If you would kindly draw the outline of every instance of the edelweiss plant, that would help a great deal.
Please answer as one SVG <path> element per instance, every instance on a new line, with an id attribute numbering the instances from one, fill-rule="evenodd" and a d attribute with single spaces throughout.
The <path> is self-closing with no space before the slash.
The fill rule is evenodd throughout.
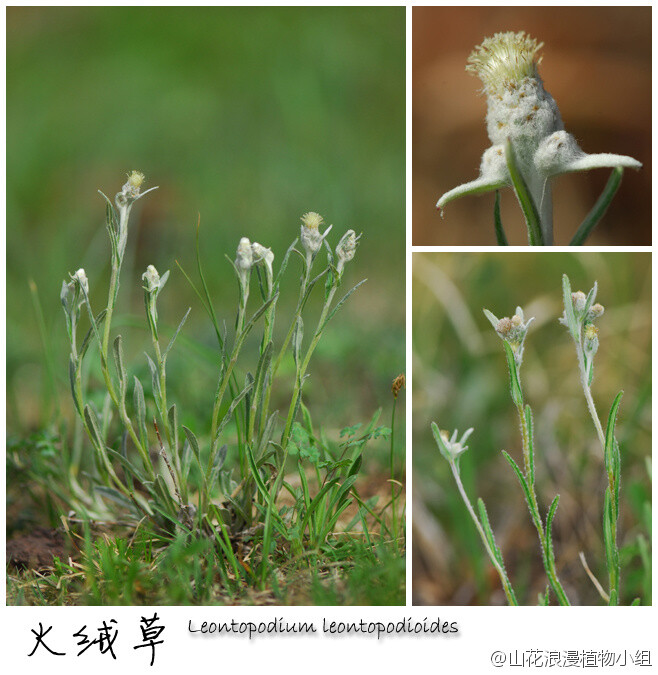
<path id="1" fill-rule="evenodd" d="M 524 33 L 505 32 L 486 39 L 470 55 L 466 69 L 481 78 L 487 101 L 486 126 L 492 146 L 483 153 L 479 178 L 448 191 L 438 200 L 437 208 L 442 210 L 451 201 L 463 196 L 499 190 L 508 186 L 513 187 L 525 217 L 530 245 L 551 245 L 553 241 L 553 226 L 551 180 L 557 175 L 599 168 L 613 168 L 613 173 L 603 193 L 576 233 L 571 244 L 580 246 L 600 220 L 619 186 L 624 168 L 640 169 L 641 163 L 631 157 L 606 153 L 589 155 L 582 150 L 573 136 L 566 131 L 556 102 L 546 90 L 538 71 L 540 60 L 537 55 L 543 45 Z M 496 194 L 494 220 L 498 242 L 502 245 L 508 244 L 500 220 L 498 191 Z"/>
<path id="2" fill-rule="evenodd" d="M 608 481 L 605 494 L 603 521 L 603 531 L 609 580 L 609 591 L 605 592 L 602 586 L 587 567 L 583 553 L 581 557 L 585 570 L 606 603 L 615 605 L 619 603 L 620 564 L 617 543 L 617 523 L 619 514 L 620 458 L 619 445 L 615 437 L 615 425 L 622 393 L 618 394 L 612 405 L 605 432 L 597 415 L 590 389 L 593 375 L 593 360 L 598 348 L 597 330 L 593 322 L 604 313 L 603 306 L 595 302 L 597 285 L 586 295 L 581 292 L 572 293 L 567 275 L 562 278 L 565 310 L 560 322 L 567 327 L 576 345 L 578 366 L 587 403 L 602 449 Z M 511 466 L 521 486 L 539 541 L 541 555 L 548 582 L 546 592 L 540 595 L 539 604 L 549 604 L 552 592 L 560 605 L 569 605 L 570 601 L 558 577 L 555 554 L 552 538 L 552 524 L 558 507 L 559 495 L 554 496 L 544 520 L 541 513 L 535 482 L 535 443 L 532 408 L 524 402 L 520 373 L 523 357 L 523 347 L 532 318 L 526 320 L 521 308 L 517 307 L 514 316 L 499 319 L 485 308 L 484 313 L 503 342 L 509 372 L 511 396 L 517 410 L 521 432 L 523 468 L 504 450 L 503 455 Z M 441 455 L 448 461 L 462 498 L 483 542 L 485 550 L 500 578 L 508 603 L 514 605 L 518 604 L 512 585 L 506 571 L 501 550 L 497 547 L 484 502 L 478 498 L 479 518 L 473 507 L 460 478 L 459 458 L 467 449 L 465 442 L 474 430 L 469 428 L 458 441 L 457 430 L 451 437 L 432 422 L 432 431 Z"/>
<path id="3" fill-rule="evenodd" d="M 218 344 L 218 376 L 208 431 L 195 431 L 181 424 L 177 404 L 171 401 L 167 386 L 167 360 L 191 309 L 186 312 L 173 334 L 164 342 L 156 305 L 170 275 L 150 264 L 142 276 L 146 319 L 151 341 L 151 353 L 145 356 L 151 373 L 150 386 L 128 372 L 121 334 L 112 338 L 112 321 L 128 234 L 128 219 L 132 205 L 150 191 L 142 192 L 143 174 L 133 171 L 113 202 L 107 196 L 107 227 L 111 245 L 111 271 L 107 306 L 99 313 L 91 308 L 88 277 L 82 268 L 63 283 L 61 296 L 70 343 L 70 381 L 76 410 L 95 451 L 97 469 L 91 494 L 77 486 L 76 494 L 88 514 L 107 513 L 105 499 L 109 498 L 137 521 L 146 518 L 162 536 L 184 535 L 213 540 L 222 554 L 224 581 L 238 580 L 266 582 L 272 572 L 271 558 L 278 547 L 285 547 L 308 564 L 318 552 L 330 546 L 339 517 L 351 503 L 357 508 L 348 529 L 359 522 L 367 533 L 366 517 L 378 519 L 385 532 L 392 532 L 371 506 L 359 498 L 355 485 L 365 444 L 372 438 L 390 433 L 390 429 L 376 426 L 379 411 L 362 431 L 359 424 L 344 431 L 346 438 L 335 446 L 314 430 L 311 415 L 301 399 L 310 360 L 330 320 L 362 281 L 335 302 L 348 263 L 354 259 L 360 236 L 348 229 L 333 250 L 326 240 L 331 226 L 321 233 L 322 217 L 312 211 L 301 217 L 300 239 L 292 242 L 275 272 L 273 250 L 243 237 L 239 242 L 233 264 L 239 291 L 235 331 L 231 338 L 216 316 L 203 272 L 197 239 L 197 259 L 200 287 L 183 271 L 212 321 Z M 274 330 L 281 279 L 295 254 L 301 260 L 302 270 L 298 299 L 283 341 L 275 346 Z M 294 384 L 284 416 L 270 409 L 271 396 L 283 358 L 291 350 L 294 363 Z M 83 369 L 92 344 L 97 348 L 107 396 L 102 410 L 98 410 L 84 384 Z M 316 326 L 306 329 L 306 308 L 314 288 L 324 286 L 322 307 Z M 263 322 L 257 358 L 246 366 L 245 340 Z M 285 466 L 296 457 L 300 487 L 294 487 L 284 478 Z M 251 546 L 249 565 L 237 553 L 236 539 Z M 91 326 L 81 341 L 79 328 L 83 307 Z M 255 275 L 260 294 L 250 315 L 250 299 Z M 291 495 L 286 507 L 277 500 L 282 489 Z M 314 490 L 307 475 L 310 464 L 317 483 Z M 237 364 L 245 366 L 243 383 L 238 379 Z M 120 434 L 117 442 L 113 415 L 118 417 Z M 326 253 L 326 262 L 320 263 L 320 253 Z"/>
<path id="4" fill-rule="evenodd" d="M 580 377 L 588 409 L 593 422 L 602 451 L 608 482 L 604 497 L 603 531 L 608 573 L 609 591 L 606 593 L 600 583 L 593 579 L 596 587 L 604 600 L 611 605 L 617 605 L 619 601 L 620 567 L 619 550 L 617 544 L 617 523 L 619 515 L 619 495 L 621 475 L 621 458 L 619 445 L 615 436 L 615 424 L 623 392 L 619 392 L 613 402 L 608 418 L 605 433 L 599 419 L 591 392 L 594 368 L 594 357 L 599 347 L 598 330 L 593 323 L 604 314 L 604 307 L 596 302 L 597 284 L 586 295 L 581 290 L 572 294 L 569 278 L 564 274 L 563 284 L 564 314 L 560 321 L 568 330 L 575 344 Z"/>

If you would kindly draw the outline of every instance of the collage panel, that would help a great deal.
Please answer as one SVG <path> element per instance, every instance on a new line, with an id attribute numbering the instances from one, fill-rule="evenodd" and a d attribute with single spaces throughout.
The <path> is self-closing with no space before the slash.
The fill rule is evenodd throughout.
<path id="1" fill-rule="evenodd" d="M 582 253 L 426 252 L 413 254 L 412 352 L 413 359 L 413 603 L 421 605 L 651 604 L 651 254 L 622 252 Z"/>
<path id="2" fill-rule="evenodd" d="M 412 175 L 413 244 L 417 246 L 472 245 L 563 245 L 646 246 L 651 244 L 651 7 L 526 7 L 518 6 L 413 7 Z"/>
<path id="3" fill-rule="evenodd" d="M 405 487 L 405 307 L 405 7 L 9 7 L 7 31 L 7 290 L 7 603 L 11 605 L 251 605 L 404 605 L 406 594 Z"/>

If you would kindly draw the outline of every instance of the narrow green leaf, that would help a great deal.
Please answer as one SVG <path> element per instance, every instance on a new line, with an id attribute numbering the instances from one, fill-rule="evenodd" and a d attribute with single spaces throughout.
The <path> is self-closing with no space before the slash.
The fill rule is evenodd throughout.
<path id="1" fill-rule="evenodd" d="M 140 437 L 143 446 L 146 447 L 147 443 L 148 435 L 146 423 L 146 407 L 144 393 L 142 385 L 139 379 L 135 375 L 134 380 L 133 403 L 136 412 Z"/>
<path id="2" fill-rule="evenodd" d="M 218 427 L 213 443 L 216 443 L 217 440 L 221 435 L 226 425 L 229 421 L 235 410 L 245 396 L 249 393 L 253 386 L 253 378 L 233 399 L 226 414 L 224 416 Z"/>
<path id="3" fill-rule="evenodd" d="M 163 514 L 169 514 L 170 520 L 179 524 L 178 521 L 173 518 L 173 515 L 178 513 L 179 508 L 172 498 L 170 490 L 162 475 L 160 474 L 155 476 L 154 486 L 160 498 L 160 506 Z M 157 501 L 153 506 L 157 509 L 158 507 Z"/>
<path id="4" fill-rule="evenodd" d="M 303 535 L 308 525 L 311 518 L 320 505 L 324 497 L 338 484 L 339 480 L 338 478 L 333 478 L 327 482 L 312 500 L 310 505 L 302 521 L 300 528 L 300 533 Z"/>
<path id="5" fill-rule="evenodd" d="M 121 440 L 120 451 L 119 455 L 125 460 L 129 459 L 128 458 L 128 433 L 126 430 L 122 435 Z M 132 471 L 125 471 L 125 477 L 127 485 L 130 491 L 134 493 L 134 477 Z M 111 448 L 107 448 L 108 452 L 114 452 Z"/>
<path id="6" fill-rule="evenodd" d="M 116 369 L 122 394 L 125 394 L 127 375 L 125 367 L 125 361 L 123 351 L 121 334 L 117 336 L 113 342 L 113 350 Z"/>
<path id="7" fill-rule="evenodd" d="M 159 380 L 159 375 L 158 368 L 149 355 L 145 353 L 152 378 L 152 391 L 154 398 L 158 401 L 160 401 L 161 396 Z"/>
<path id="8" fill-rule="evenodd" d="M 98 451 L 103 452 L 105 447 L 103 442 L 97 415 L 89 405 L 85 405 L 84 410 L 84 416 L 88 430 L 91 436 L 91 439 Z"/>
<path id="9" fill-rule="evenodd" d="M 172 439 L 174 452 L 177 452 L 178 446 L 178 420 L 177 409 L 176 404 L 172 404 L 168 411 L 168 418 L 169 426 L 171 430 L 173 438 Z"/>
<path id="10" fill-rule="evenodd" d="M 353 461 L 348 471 L 348 477 L 352 476 L 357 475 L 360 470 L 362 463 L 362 454 L 359 454 Z"/>
<path id="11" fill-rule="evenodd" d="M 75 363 L 72 357 L 70 357 L 69 362 L 69 378 L 73 401 L 77 411 L 79 415 L 83 416 L 83 410 L 80 401 L 78 397 L 77 386 L 77 368 Z"/>
<path id="12" fill-rule="evenodd" d="M 182 427 L 192 450 L 196 459 L 200 464 L 200 451 L 198 441 L 194 433 L 187 427 L 184 424 Z"/>
<path id="13" fill-rule="evenodd" d="M 583 244 L 589 235 L 603 217 L 616 193 L 620 185 L 624 169 L 621 167 L 615 167 L 611 173 L 610 177 L 602 193 L 593 207 L 581 224 L 570 243 L 571 246 L 578 246 Z"/>
<path id="14" fill-rule="evenodd" d="M 284 272 L 287 267 L 290 257 L 298 241 L 297 237 L 287 250 L 282 259 L 281 264 L 274 283 L 273 287 L 278 290 L 281 278 Z"/>
<path id="15" fill-rule="evenodd" d="M 310 502 L 310 492 L 307 478 L 302 464 L 299 457 L 297 461 L 298 473 L 300 477 L 300 482 L 302 489 L 303 504 L 304 508 L 298 511 L 300 514 L 305 513 L 308 509 Z"/>
<path id="16" fill-rule="evenodd" d="M 257 367 L 253 395 L 252 413 L 256 421 L 260 421 L 268 384 L 270 379 L 270 374 L 273 351 L 273 344 L 271 339 L 262 350 Z"/>
<path id="17" fill-rule="evenodd" d="M 500 213 L 500 194 L 499 190 L 495 190 L 494 215 L 494 223 L 496 239 L 499 246 L 508 246 L 508 241 L 505 234 Z"/>
<path id="18" fill-rule="evenodd" d="M 513 350 L 507 341 L 504 340 L 503 343 L 507 359 L 510 381 L 510 390 L 513 401 L 517 408 L 523 408 L 523 396 L 516 362 Z"/>
<path id="19" fill-rule="evenodd" d="M 525 218 L 527 226 L 529 245 L 533 246 L 538 245 L 544 245 L 541 229 L 541 224 L 539 215 L 537 209 L 516 161 L 515 153 L 510 140 L 508 139 L 505 146 L 505 155 L 506 161 L 513 187 Z"/>
<path id="20" fill-rule="evenodd" d="M 610 474 L 614 475 L 614 443 L 615 439 L 614 437 L 616 420 L 622 396 L 624 391 L 620 391 L 615 398 L 612 405 L 608 418 L 605 437 L 605 454 L 604 452 L 606 471 Z"/>
<path id="21" fill-rule="evenodd" d="M 163 359 L 164 361 L 171 350 L 177 337 L 186 321 L 191 311 L 191 307 L 190 306 L 175 331 L 163 354 Z"/>
<path id="22" fill-rule="evenodd" d="M 81 362 L 91 342 L 91 338 L 95 333 L 93 324 L 88 330 L 82 342 L 81 347 L 79 353 L 79 361 Z M 108 310 L 104 309 L 96 316 L 94 324 L 98 327 L 100 327 L 104 321 L 107 311 Z"/>
<path id="23" fill-rule="evenodd" d="M 619 560 L 617 547 L 613 531 L 613 523 L 614 519 L 612 497 L 609 486 L 605 489 L 603 516 L 603 530 L 606 559 L 607 566 L 610 577 L 610 596 L 609 605 L 613 605 L 617 604 L 617 590 L 619 587 Z"/>
<path id="24" fill-rule="evenodd" d="M 241 338 L 242 339 L 246 336 L 253 327 L 262 314 L 267 310 L 278 297 L 278 292 L 277 292 L 269 299 L 256 311 L 242 331 Z"/>
<path id="25" fill-rule="evenodd" d="M 584 315 L 586 316 L 594 302 L 595 301 L 598 289 L 598 283 L 596 281 L 594 285 L 587 295 L 585 306 L 583 312 Z"/>
<path id="26" fill-rule="evenodd" d="M 503 561 L 501 552 L 496 544 L 495 540 L 484 501 L 480 498 L 478 498 L 477 503 L 481 523 L 490 547 L 501 567 L 503 566 Z"/>
<path id="27" fill-rule="evenodd" d="M 117 490 L 106 486 L 98 485 L 93 487 L 96 492 L 110 499 L 116 503 L 134 512 L 134 504 L 124 495 Z"/>
<path id="28" fill-rule="evenodd" d="M 336 313 L 353 293 L 364 283 L 368 280 L 364 279 L 358 283 L 344 295 L 329 314 L 325 320 L 319 331 L 323 331 L 326 326 Z"/>
<path id="29" fill-rule="evenodd" d="M 251 448 L 247 445 L 245 449 L 245 453 L 247 457 L 250 468 L 251 474 L 254 479 L 257 488 L 264 500 L 266 504 L 271 505 L 271 511 L 275 524 L 281 533 L 287 537 L 286 527 L 272 503 L 272 499 L 263 480 L 259 470 L 255 462 Z"/>
<path id="30" fill-rule="evenodd" d="M 505 451 L 501 451 L 508 462 L 512 467 L 518 479 L 524 493 L 525 498 L 527 502 L 529 508 L 531 508 L 532 501 L 530 491 L 526 479 L 521 470 L 513 458 Z"/>
<path id="31" fill-rule="evenodd" d="M 276 422 L 278 418 L 278 411 L 274 411 L 268 418 L 260 435 L 257 450 L 257 456 L 262 456 L 267 446 L 270 442 L 274 431 Z M 278 454 L 280 446 L 273 443 Z M 279 459 L 277 455 L 277 460 Z"/>
<path id="32" fill-rule="evenodd" d="M 555 561 L 552 539 L 552 522 L 558 506 L 560 495 L 556 495 L 551 504 L 548 511 L 545 528 L 546 532 L 546 538 L 548 546 L 548 553 L 550 557 L 550 560 Z"/>
<path id="33" fill-rule="evenodd" d="M 613 444 L 613 473 L 614 479 L 613 502 L 613 515 L 616 521 L 619 516 L 619 497 L 621 478 L 621 458 L 619 445 L 615 437 Z"/>
<path id="34" fill-rule="evenodd" d="M 108 447 L 106 450 L 109 456 L 117 460 L 123 467 L 126 474 L 142 483 L 146 483 L 146 478 L 134 465 L 127 456 Z"/>
<path id="35" fill-rule="evenodd" d="M 535 472 L 534 449 L 534 427 L 531 406 L 526 404 L 525 409 L 525 417 L 528 434 L 529 476 L 528 477 L 530 486 L 535 484 Z"/>
<path id="36" fill-rule="evenodd" d="M 211 488 L 216 484 L 220 472 L 226 460 L 228 452 L 228 446 L 223 444 L 216 454 L 214 463 L 209 476 L 208 483 Z"/>
<path id="37" fill-rule="evenodd" d="M 292 337 L 292 347 L 293 357 L 296 368 L 299 368 L 300 362 L 301 362 L 300 357 L 302 342 L 303 340 L 304 328 L 302 316 L 301 315 L 297 317 Z"/>
<path id="38" fill-rule="evenodd" d="M 484 307 L 483 312 L 489 321 L 494 329 L 495 330 L 496 330 L 499 323 L 499 319 L 491 312 L 487 309 L 485 308 Z"/>
<path id="39" fill-rule="evenodd" d="M 580 327 L 576 318 L 573 305 L 571 285 L 568 277 L 565 273 L 562 277 L 563 298 L 567 327 L 574 340 L 578 343 L 579 337 Z"/>

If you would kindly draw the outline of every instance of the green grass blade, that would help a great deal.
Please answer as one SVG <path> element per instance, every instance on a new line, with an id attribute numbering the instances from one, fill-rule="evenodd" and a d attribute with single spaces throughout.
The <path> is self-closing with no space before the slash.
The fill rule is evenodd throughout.
<path id="1" fill-rule="evenodd" d="M 600 221 L 604 215 L 616 193 L 620 185 L 624 169 L 621 167 L 615 167 L 601 195 L 591 210 L 587 215 L 576 232 L 570 243 L 571 246 L 577 246 L 582 245 L 592 231 Z"/>

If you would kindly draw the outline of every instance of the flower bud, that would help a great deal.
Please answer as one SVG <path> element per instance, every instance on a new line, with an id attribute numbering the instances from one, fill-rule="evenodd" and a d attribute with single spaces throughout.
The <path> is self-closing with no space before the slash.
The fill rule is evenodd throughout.
<path id="1" fill-rule="evenodd" d="M 156 268 L 152 265 L 148 265 L 146 272 L 142 275 L 142 279 L 145 283 L 144 287 L 147 292 L 151 293 L 158 290 L 160 283 L 160 276 Z"/>
<path id="2" fill-rule="evenodd" d="M 60 298 L 67 320 L 67 325 L 71 341 L 75 342 L 75 331 L 81 308 L 85 301 L 85 296 L 88 296 L 89 290 L 89 283 L 84 269 L 80 268 L 74 274 L 70 275 L 71 282 L 63 281 L 60 294 Z"/>
<path id="3" fill-rule="evenodd" d="M 248 272 L 254 263 L 252 247 L 249 239 L 243 236 L 240 240 L 236 253 L 236 259 L 235 263 L 240 271 Z"/>
<path id="4" fill-rule="evenodd" d="M 497 333 L 511 348 L 513 352 L 516 364 L 520 367 L 523 357 L 524 343 L 530 323 L 535 319 L 531 317 L 526 321 L 521 307 L 517 307 L 516 312 L 511 318 L 505 317 L 498 319 L 485 308 L 484 312 Z"/>
<path id="5" fill-rule="evenodd" d="M 272 270 L 272 264 L 274 259 L 274 255 L 270 248 L 267 248 L 256 242 L 251 245 L 254 264 L 263 263 L 267 267 L 270 274 Z"/>
<path id="6" fill-rule="evenodd" d="M 580 291 L 572 293 L 572 300 L 574 308 L 577 312 L 582 312 L 585 308 L 587 297 L 584 292 Z"/>
<path id="7" fill-rule="evenodd" d="M 357 237 L 354 230 L 349 230 L 343 235 L 336 248 L 336 254 L 340 263 L 341 260 L 344 263 L 353 259 L 355 254 L 356 248 L 361 235 Z"/>
<path id="8" fill-rule="evenodd" d="M 512 322 L 508 317 L 503 317 L 498 323 L 496 327 L 496 331 L 498 332 L 501 337 L 506 338 L 508 337 L 513 327 Z"/>
<path id="9" fill-rule="evenodd" d="M 444 430 L 440 430 L 436 424 L 432 422 L 432 428 L 435 439 L 441 453 L 449 462 L 454 463 L 459 457 L 464 452 L 468 449 L 466 442 L 473 431 L 473 428 L 468 429 L 458 441 L 458 432 L 456 428 L 451 437 L 448 432 Z"/>
<path id="10" fill-rule="evenodd" d="M 597 352 L 599 344 L 598 335 L 598 329 L 592 324 L 588 324 L 585 326 L 584 333 L 583 348 L 585 353 L 588 357 L 592 357 Z"/>
<path id="11" fill-rule="evenodd" d="M 590 308 L 588 315 L 588 320 L 593 320 L 599 318 L 605 311 L 603 306 L 598 303 L 594 303 Z"/>
<path id="12" fill-rule="evenodd" d="M 74 284 L 76 283 L 80 285 L 86 295 L 88 295 L 89 291 L 89 286 L 87 277 L 84 269 L 80 268 L 71 277 Z"/>

